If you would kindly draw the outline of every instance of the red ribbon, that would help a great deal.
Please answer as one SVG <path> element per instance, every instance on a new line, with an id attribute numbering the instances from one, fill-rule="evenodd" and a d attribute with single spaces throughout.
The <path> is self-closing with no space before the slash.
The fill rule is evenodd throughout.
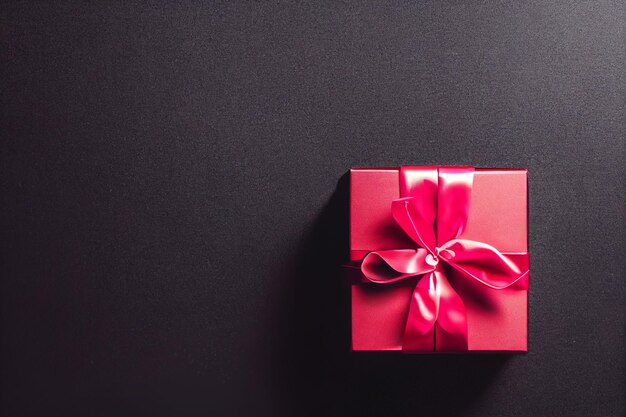
<path id="1" fill-rule="evenodd" d="M 412 294 L 402 347 L 402 351 L 466 351 L 468 347 L 467 317 L 463 300 L 450 284 L 444 272 L 443 264 L 447 264 L 464 275 L 492 289 L 504 289 L 513 285 L 517 288 L 527 289 L 528 254 L 505 255 L 486 243 L 457 238 L 464 232 L 469 212 L 474 172 L 473 167 L 401 167 L 400 172 L 400 198 L 392 202 L 391 209 L 393 217 L 400 227 L 417 244 L 415 248 L 387 250 L 370 252 L 362 259 L 361 272 L 371 282 L 385 284 L 412 277 L 422 275 Z"/>

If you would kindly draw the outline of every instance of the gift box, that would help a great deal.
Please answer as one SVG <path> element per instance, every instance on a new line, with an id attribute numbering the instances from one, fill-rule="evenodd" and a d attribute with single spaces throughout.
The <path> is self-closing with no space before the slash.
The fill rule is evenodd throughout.
<path id="1" fill-rule="evenodd" d="M 502 352 L 527 352 L 527 310 L 529 271 L 527 235 L 527 169 L 476 169 L 469 167 L 401 167 L 394 168 L 354 169 L 350 170 L 350 250 L 352 351 L 401 351 L 406 353 L 495 351 Z"/>

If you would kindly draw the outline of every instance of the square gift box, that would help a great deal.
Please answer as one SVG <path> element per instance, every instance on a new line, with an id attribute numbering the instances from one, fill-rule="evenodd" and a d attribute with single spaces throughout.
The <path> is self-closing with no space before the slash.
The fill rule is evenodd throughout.
<path id="1" fill-rule="evenodd" d="M 476 169 L 469 167 L 402 167 L 396 168 L 351 169 L 350 174 L 350 250 L 352 351 L 402 351 L 407 353 L 484 351 L 527 352 L 527 308 L 529 273 L 527 232 L 527 169 Z"/>

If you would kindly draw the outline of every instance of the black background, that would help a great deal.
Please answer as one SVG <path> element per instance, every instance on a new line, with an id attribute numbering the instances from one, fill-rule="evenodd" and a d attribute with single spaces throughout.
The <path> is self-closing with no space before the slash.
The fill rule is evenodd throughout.
<path id="1" fill-rule="evenodd" d="M 358 416 L 618 416 L 624 414 L 624 183 L 625 11 L 620 2 L 486 1 L 436 1 L 396 3 L 365 2 L 275 3 L 150 5 L 12 3 L 1 5 L 2 167 L 1 245 L 1 413 L 8 416 L 138 416 L 142 415 L 287 416 L 353 415 Z M 347 250 L 345 172 L 351 167 L 395 166 L 404 164 L 468 164 L 480 167 L 522 167 L 529 168 L 531 279 L 528 355 L 415 356 L 349 353 L 348 298 L 336 270 Z"/>

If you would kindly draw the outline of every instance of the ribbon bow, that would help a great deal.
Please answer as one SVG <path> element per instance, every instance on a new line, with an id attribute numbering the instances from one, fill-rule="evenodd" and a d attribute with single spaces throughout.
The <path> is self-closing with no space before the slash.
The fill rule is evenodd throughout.
<path id="1" fill-rule="evenodd" d="M 492 289 L 501 289 L 513 286 L 527 288 L 528 280 L 522 280 L 528 273 L 527 254 L 523 254 L 520 262 L 515 262 L 492 246 L 485 243 L 459 238 L 465 229 L 469 212 L 474 172 L 472 167 L 401 167 L 400 172 L 400 198 L 392 202 L 391 211 L 394 219 L 401 228 L 416 244 L 416 248 L 385 250 L 369 252 L 361 262 L 361 271 L 368 281 L 380 284 L 391 283 L 411 277 L 422 275 L 412 294 L 402 347 L 402 351 L 464 351 L 468 349 L 467 317 L 464 302 L 447 279 L 442 265 L 446 264 L 463 274 Z"/>

